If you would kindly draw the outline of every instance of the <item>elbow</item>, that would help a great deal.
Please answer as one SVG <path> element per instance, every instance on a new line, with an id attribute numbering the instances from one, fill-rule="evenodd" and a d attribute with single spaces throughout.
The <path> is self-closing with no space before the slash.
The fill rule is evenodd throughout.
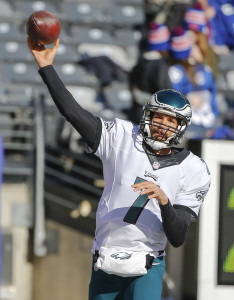
<path id="1" fill-rule="evenodd" d="M 169 239 L 169 241 L 171 245 L 175 248 L 177 248 L 183 245 L 185 241 L 185 239 L 181 240 L 174 240 L 176 241 L 172 240 L 170 241 Z"/>
<path id="2" fill-rule="evenodd" d="M 174 234 L 168 234 L 170 233 L 166 234 L 166 235 L 168 239 L 168 240 L 173 247 L 177 248 L 183 245 L 185 242 L 188 232 L 188 227 L 185 227 L 187 228 L 183 228 L 185 229 L 181 231 L 179 235 L 174 232 Z"/>

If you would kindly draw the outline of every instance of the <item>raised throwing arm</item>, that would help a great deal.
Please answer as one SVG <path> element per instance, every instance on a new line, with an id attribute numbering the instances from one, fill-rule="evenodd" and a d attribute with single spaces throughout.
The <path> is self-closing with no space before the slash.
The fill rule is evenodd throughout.
<path id="1" fill-rule="evenodd" d="M 51 49 L 47 49 L 43 46 L 39 45 L 34 42 L 28 37 L 27 42 L 28 42 L 28 46 L 32 53 L 38 65 L 39 69 L 39 73 L 47 87 L 54 102 L 60 112 L 73 126 L 81 135 L 90 148 L 94 151 L 96 147 L 99 140 L 99 135 L 101 131 L 101 121 L 93 115 L 93 114 L 82 108 L 69 91 L 68 91 L 56 72 L 52 65 L 59 45 L 59 38 Z"/>

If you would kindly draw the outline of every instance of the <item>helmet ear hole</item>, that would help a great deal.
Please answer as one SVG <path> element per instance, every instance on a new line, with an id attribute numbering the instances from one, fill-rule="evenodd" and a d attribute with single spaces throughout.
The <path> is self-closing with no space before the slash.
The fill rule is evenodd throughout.
<path id="1" fill-rule="evenodd" d="M 184 120 L 182 119 L 177 118 L 177 123 L 178 121 L 177 129 L 179 126 L 183 126 Z"/>
<path id="2" fill-rule="evenodd" d="M 150 117 L 150 119 L 151 121 L 154 115 L 154 112 L 152 111 L 150 111 L 149 115 Z"/>

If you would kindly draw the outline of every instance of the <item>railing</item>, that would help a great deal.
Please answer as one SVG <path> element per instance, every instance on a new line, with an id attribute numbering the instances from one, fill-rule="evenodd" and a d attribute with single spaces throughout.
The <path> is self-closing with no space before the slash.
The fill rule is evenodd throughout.
<path id="1" fill-rule="evenodd" d="M 47 122 L 47 116 L 56 110 L 56 107 L 51 108 L 44 104 L 44 95 L 35 90 L 32 100 L 26 105 L 17 99 L 18 104 L 0 103 L 1 116 L 0 121 L 0 128 L 4 143 L 5 157 L 4 178 L 5 182 L 27 182 L 30 186 L 32 202 L 32 208 L 34 252 L 35 256 L 42 256 L 47 254 L 47 242 L 46 219 L 51 219 L 80 231 L 93 235 L 95 228 L 95 214 L 104 183 L 103 180 L 101 162 L 92 155 L 72 153 L 69 149 L 57 146 L 56 144 L 45 142 L 55 137 L 48 137 L 49 133 L 46 129 L 50 126 Z M 69 168 L 66 166 L 68 161 L 73 162 L 69 164 Z"/>
<path id="2" fill-rule="evenodd" d="M 34 208 L 34 254 L 37 256 L 43 256 L 47 253 L 46 236 L 45 216 L 44 193 L 44 172 L 45 166 L 44 168 L 45 154 L 45 130 L 44 126 L 45 126 L 43 102 L 43 96 L 40 96 L 35 99 L 35 144 L 36 148 L 35 155 L 35 173 Z"/>

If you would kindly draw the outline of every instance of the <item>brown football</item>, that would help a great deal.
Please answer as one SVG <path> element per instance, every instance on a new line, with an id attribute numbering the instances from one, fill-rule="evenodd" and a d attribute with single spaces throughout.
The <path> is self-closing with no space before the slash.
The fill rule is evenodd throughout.
<path id="1" fill-rule="evenodd" d="M 26 31 L 29 37 L 34 41 L 39 44 L 43 45 L 47 45 L 51 44 L 55 42 L 59 36 L 61 31 L 61 25 L 59 19 L 55 15 L 50 12 L 46 11 L 37 11 L 32 14 L 29 17 L 26 23 Z"/>

